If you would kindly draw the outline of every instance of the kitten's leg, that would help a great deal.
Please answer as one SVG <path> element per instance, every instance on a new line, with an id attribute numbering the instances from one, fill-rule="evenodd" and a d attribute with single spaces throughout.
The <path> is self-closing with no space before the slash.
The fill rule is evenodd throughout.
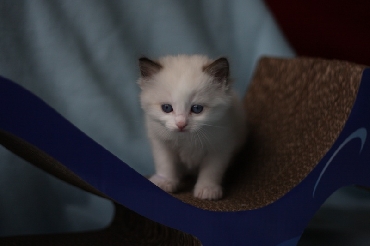
<path id="1" fill-rule="evenodd" d="M 180 173 L 178 169 L 178 158 L 173 151 L 167 148 L 164 144 L 157 140 L 153 140 L 152 143 L 153 154 L 155 165 L 156 173 L 149 180 L 157 186 L 167 192 L 174 192 L 178 190 L 180 183 L 180 177 L 181 179 Z"/>
<path id="2" fill-rule="evenodd" d="M 221 185 L 224 173 L 227 169 L 229 158 L 221 157 L 218 155 L 212 155 L 214 156 L 209 156 L 205 158 L 200 168 L 196 184 L 194 188 L 194 196 L 201 199 L 216 200 L 221 199 L 223 195 L 223 190 Z"/>

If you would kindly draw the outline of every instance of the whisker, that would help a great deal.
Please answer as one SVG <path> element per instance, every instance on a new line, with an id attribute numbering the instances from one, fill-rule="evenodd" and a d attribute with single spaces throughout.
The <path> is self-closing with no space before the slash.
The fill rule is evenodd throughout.
<path id="1" fill-rule="evenodd" d="M 203 126 L 207 126 L 219 128 L 225 128 L 227 127 L 214 125 L 209 124 L 199 123 L 199 125 Z"/>
<path id="2" fill-rule="evenodd" d="M 202 130 L 200 131 L 205 139 L 208 143 L 209 144 L 211 145 L 211 142 L 208 136 L 207 135 L 206 131 Z"/>
<path id="3" fill-rule="evenodd" d="M 212 148 L 210 149 L 214 150 L 213 148 L 214 146 L 211 141 L 210 137 L 208 136 L 207 132 L 202 129 L 199 130 L 199 131 L 201 135 L 202 135 L 204 139 L 208 144 L 209 148 Z"/>
<path id="4" fill-rule="evenodd" d="M 190 134 L 190 140 L 192 145 L 196 145 L 197 144 L 195 139 L 194 138 L 194 134 Z"/>
<path id="5" fill-rule="evenodd" d="M 170 135 L 169 137 L 170 133 L 168 131 L 161 127 L 162 128 L 157 128 L 157 131 L 158 135 L 166 139 L 169 139 Z"/>
<path id="6" fill-rule="evenodd" d="M 198 131 L 195 132 L 201 145 L 201 149 L 204 149 L 203 143 L 201 138 L 198 133 Z"/>

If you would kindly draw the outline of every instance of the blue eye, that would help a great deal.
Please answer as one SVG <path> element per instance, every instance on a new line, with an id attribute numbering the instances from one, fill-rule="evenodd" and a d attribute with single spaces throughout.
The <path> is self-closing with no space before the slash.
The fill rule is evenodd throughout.
<path id="1" fill-rule="evenodd" d="M 199 105 L 193 105 L 191 108 L 191 112 L 196 113 L 194 114 L 198 114 L 202 112 L 203 110 L 203 106 Z"/>
<path id="2" fill-rule="evenodd" d="M 169 104 L 163 104 L 161 107 L 163 111 L 163 112 L 168 113 L 172 112 L 173 110 L 172 106 Z"/>

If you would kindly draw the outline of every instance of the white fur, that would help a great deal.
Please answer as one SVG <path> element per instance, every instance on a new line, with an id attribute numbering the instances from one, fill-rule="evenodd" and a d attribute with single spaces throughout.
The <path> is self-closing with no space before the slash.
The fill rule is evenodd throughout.
<path id="1" fill-rule="evenodd" d="M 244 142 L 246 134 L 246 119 L 243 107 L 235 93 L 230 89 L 220 87 L 214 79 L 202 70 L 203 66 L 213 62 L 206 57 L 197 55 L 192 56 L 181 55 L 177 56 L 169 56 L 159 59 L 158 63 L 163 67 L 160 71 L 149 78 L 140 78 L 138 82 L 142 89 L 141 96 L 141 104 L 146 116 L 146 122 L 149 138 L 151 142 L 155 164 L 156 172 L 149 180 L 167 192 L 174 192 L 178 190 L 182 177 L 190 172 L 198 176 L 194 191 L 194 196 L 203 199 L 217 200 L 221 198 L 223 193 L 222 186 L 222 179 L 232 156 Z M 200 114 L 191 113 L 190 109 L 193 104 L 203 105 L 204 109 Z M 171 104 L 174 112 L 168 113 L 162 112 L 161 104 Z M 185 131 L 181 132 L 177 126 L 181 122 L 186 122 Z"/>

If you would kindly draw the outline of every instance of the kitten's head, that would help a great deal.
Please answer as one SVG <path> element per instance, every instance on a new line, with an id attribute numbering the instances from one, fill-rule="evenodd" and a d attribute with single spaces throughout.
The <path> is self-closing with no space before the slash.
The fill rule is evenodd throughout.
<path id="1" fill-rule="evenodd" d="M 150 120 L 158 123 L 167 130 L 176 134 L 184 134 L 184 132 L 195 132 L 204 127 L 217 125 L 218 122 L 229 108 L 231 103 L 231 99 L 229 87 L 230 83 L 229 74 L 229 65 L 226 58 L 220 58 L 214 61 L 208 59 L 207 57 L 195 55 L 192 56 L 180 55 L 163 57 L 157 61 L 153 61 L 147 58 L 140 58 L 139 61 L 141 76 L 138 82 L 142 90 L 141 95 L 141 104 L 147 116 Z"/>

